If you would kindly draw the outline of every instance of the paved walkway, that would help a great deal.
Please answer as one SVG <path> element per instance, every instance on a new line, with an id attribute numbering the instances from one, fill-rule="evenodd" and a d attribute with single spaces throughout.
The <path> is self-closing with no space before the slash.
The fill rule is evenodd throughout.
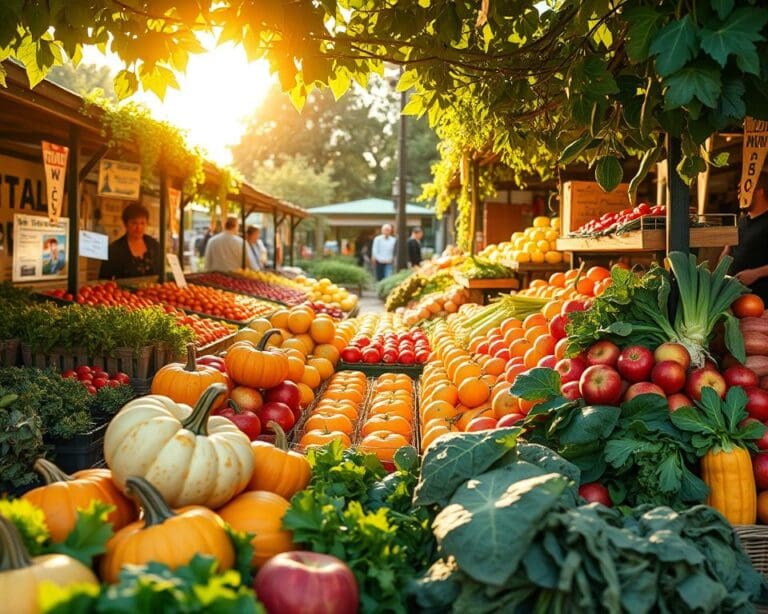
<path id="1" fill-rule="evenodd" d="M 361 315 L 367 313 L 379 313 L 385 311 L 384 303 L 381 301 L 373 290 L 365 290 L 362 295 L 360 301 L 360 307 L 359 314 Z"/>

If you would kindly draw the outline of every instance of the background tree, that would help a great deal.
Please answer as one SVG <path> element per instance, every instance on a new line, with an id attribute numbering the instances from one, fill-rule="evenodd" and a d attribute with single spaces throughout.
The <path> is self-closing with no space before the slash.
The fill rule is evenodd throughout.
<path id="1" fill-rule="evenodd" d="M 304 156 L 298 154 L 292 157 L 276 159 L 279 164 L 274 165 L 275 159 L 251 165 L 250 181 L 260 190 L 306 208 L 334 202 L 336 186 L 328 166 L 319 172 L 312 167 Z"/>
<path id="2" fill-rule="evenodd" d="M 114 75 L 108 67 L 81 63 L 76 68 L 71 64 L 66 64 L 54 66 L 47 75 L 48 79 L 80 95 L 92 94 L 97 89 L 101 90 L 103 97 L 113 102 L 117 101 L 114 86 Z"/>

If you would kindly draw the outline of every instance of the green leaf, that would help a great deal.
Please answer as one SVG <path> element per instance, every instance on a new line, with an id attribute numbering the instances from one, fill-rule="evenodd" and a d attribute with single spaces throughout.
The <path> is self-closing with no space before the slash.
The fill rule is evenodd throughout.
<path id="1" fill-rule="evenodd" d="M 559 437 L 561 445 L 581 445 L 607 438 L 613 431 L 618 421 L 620 414 L 619 408 L 610 406 L 595 405 L 582 407 L 574 411 L 568 426 L 560 432 Z"/>
<path id="2" fill-rule="evenodd" d="M 522 430 L 516 426 L 489 431 L 450 433 L 439 438 L 427 448 L 422 463 L 421 475 L 415 489 L 413 503 L 417 506 L 431 505 L 436 503 L 444 505 L 460 484 L 486 470 L 513 448 Z"/>
<path id="3" fill-rule="evenodd" d="M 671 21 L 654 37 L 650 47 L 650 55 L 657 55 L 656 66 L 658 74 L 663 77 L 669 76 L 682 68 L 688 62 L 695 57 L 698 50 L 698 46 L 695 27 L 690 15 L 686 14 L 682 19 Z"/>
<path id="4" fill-rule="evenodd" d="M 584 131 L 580 136 L 565 147 L 561 153 L 557 163 L 565 165 L 572 162 L 585 150 L 592 140 L 592 137 L 589 131 Z"/>
<path id="5" fill-rule="evenodd" d="M 659 29 L 659 25 L 664 16 L 651 7 L 640 6 L 631 8 L 624 12 L 624 18 L 629 25 L 627 31 L 625 49 L 630 60 L 636 63 L 644 61 L 648 58 L 651 43 Z"/>
<path id="6" fill-rule="evenodd" d="M 118 100 L 122 100 L 134 94 L 138 89 L 138 81 L 135 73 L 125 69 L 118 72 L 114 79 L 114 89 Z"/>
<path id="7" fill-rule="evenodd" d="M 744 83 L 741 79 L 728 79 L 723 82 L 722 92 L 718 109 L 719 112 L 722 116 L 739 120 L 743 118 L 746 113 L 746 105 L 743 98 L 746 89 Z"/>
<path id="8" fill-rule="evenodd" d="M 628 188 L 630 203 L 634 205 L 636 201 L 637 190 L 655 164 L 660 159 L 662 148 L 660 145 L 645 152 L 642 159 L 638 170 L 631 180 Z"/>
<path id="9" fill-rule="evenodd" d="M 25 499 L 16 499 L 12 500 L 0 499 L 0 515 L 11 521 L 16 527 L 27 551 L 33 556 L 39 555 L 50 535 L 46 522 L 45 515 L 43 511 Z"/>
<path id="10" fill-rule="evenodd" d="M 87 508 L 78 510 L 75 526 L 64 541 L 59 543 L 53 543 L 46 547 L 46 552 L 64 554 L 76 559 L 88 567 L 93 567 L 93 558 L 106 552 L 106 543 L 114 533 L 112 525 L 108 521 L 108 516 L 115 507 L 94 499 Z"/>
<path id="11" fill-rule="evenodd" d="M 724 20 L 733 9 L 735 0 L 710 0 L 710 4 L 712 8 L 716 11 L 720 19 Z"/>
<path id="12" fill-rule="evenodd" d="M 555 506 L 570 483 L 562 474 L 542 474 L 542 470 L 528 463 L 519 462 L 477 476 L 457 489 L 450 502 L 435 518 L 433 529 L 444 556 L 453 556 L 462 571 L 480 583 L 502 586 L 512 576 L 550 510 Z"/>
<path id="13" fill-rule="evenodd" d="M 239 573 L 243 584 L 250 585 L 253 581 L 253 573 L 252 562 L 254 551 L 252 540 L 255 534 L 235 530 L 230 526 L 226 524 L 225 528 L 235 550 L 235 568 Z"/>
<path id="14" fill-rule="evenodd" d="M 347 92 L 352 82 L 348 72 L 346 69 L 337 69 L 328 80 L 328 84 L 336 100 L 340 99 L 343 94 Z"/>
<path id="15" fill-rule="evenodd" d="M 560 374 L 556 371 L 552 369 L 538 367 L 517 376 L 510 390 L 511 394 L 528 401 L 545 400 L 560 395 L 561 387 Z"/>
<path id="16" fill-rule="evenodd" d="M 677 72 L 666 80 L 667 89 L 665 95 L 665 109 L 669 110 L 684 106 L 689 103 L 695 98 L 699 100 L 707 106 L 713 109 L 717 106 L 722 87 L 719 67 L 711 62 L 702 61 L 688 66 Z"/>
<path id="17" fill-rule="evenodd" d="M 580 469 L 572 463 L 566 460 L 548 447 L 539 444 L 524 442 L 519 442 L 514 451 L 518 460 L 525 461 L 534 464 L 546 473 L 558 473 L 563 475 L 578 484 L 580 481 Z"/>
<path id="18" fill-rule="evenodd" d="M 700 33 L 701 47 L 706 52 L 724 68 L 730 55 L 736 55 L 741 69 L 754 74 L 759 74 L 759 60 L 755 43 L 764 40 L 761 31 L 768 21 L 768 10 L 752 7 L 742 7 L 731 13 L 725 22 L 716 29 L 703 28 Z"/>
<path id="19" fill-rule="evenodd" d="M 736 360 L 743 364 L 746 359 L 745 347 L 744 342 L 744 338 L 741 332 L 737 318 L 730 314 L 724 315 L 724 338 L 726 347 Z"/>
<path id="20" fill-rule="evenodd" d="M 411 446 L 403 446 L 395 452 L 393 459 L 395 466 L 399 471 L 408 471 L 406 472 L 414 471 L 418 466 L 418 453 L 415 447 Z"/>
<path id="21" fill-rule="evenodd" d="M 614 156 L 606 156 L 599 157 L 595 169 L 595 179 L 604 192 L 611 192 L 617 188 L 623 179 L 623 169 L 618 159 Z"/>

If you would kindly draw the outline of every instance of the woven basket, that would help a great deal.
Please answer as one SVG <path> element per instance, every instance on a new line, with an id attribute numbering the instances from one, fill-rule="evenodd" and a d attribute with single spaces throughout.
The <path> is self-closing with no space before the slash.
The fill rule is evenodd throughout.
<path id="1" fill-rule="evenodd" d="M 743 549 L 750 558 L 755 569 L 768 579 L 768 525 L 738 525 L 733 527 L 740 540 Z"/>

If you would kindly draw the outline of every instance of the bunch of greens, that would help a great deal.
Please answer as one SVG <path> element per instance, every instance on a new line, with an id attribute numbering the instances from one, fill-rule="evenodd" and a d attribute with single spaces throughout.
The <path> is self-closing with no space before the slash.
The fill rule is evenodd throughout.
<path id="1" fill-rule="evenodd" d="M 318 279 L 327 278 L 332 282 L 343 286 L 354 287 L 358 286 L 367 287 L 371 281 L 371 277 L 366 270 L 354 263 L 354 260 L 344 260 L 336 258 L 327 258 L 309 261 L 306 270 L 314 277 Z"/>
<path id="2" fill-rule="evenodd" d="M 19 488 L 35 481 L 36 475 L 32 468 L 35 460 L 45 454 L 46 447 L 43 441 L 43 433 L 40 416 L 35 412 L 29 412 L 20 400 L 18 395 L 0 384 L 0 492 L 12 488 Z"/>
<path id="3" fill-rule="evenodd" d="M 411 499 L 418 476 L 416 451 L 409 447 L 399 450 L 395 459 L 397 470 L 388 475 L 375 456 L 352 450 L 345 450 L 336 442 L 309 452 L 309 459 L 312 466 L 312 477 L 309 487 L 294 496 L 283 520 L 284 527 L 293 532 L 293 541 L 304 544 L 311 550 L 336 556 L 347 563 L 355 575 L 360 592 L 361 612 L 406 612 L 403 595 L 406 584 L 430 563 L 434 554 L 434 538 L 429 530 L 430 516 L 426 509 L 413 509 Z"/>
<path id="4" fill-rule="evenodd" d="M 723 258 L 714 270 L 709 271 L 707 262 L 697 265 L 695 256 L 674 252 L 669 255 L 671 275 L 658 265 L 641 277 L 626 269 L 614 268 L 611 273 L 612 283 L 601 296 L 596 298 L 588 310 L 571 313 L 567 329 L 569 337 L 569 354 L 574 355 L 584 350 L 598 340 L 609 339 L 621 347 L 635 344 L 653 348 L 665 342 L 682 343 L 689 351 L 694 365 L 701 365 L 708 354 L 708 348 L 717 323 L 724 321 L 726 347 L 741 362 L 745 357 L 743 339 L 739 332 L 738 323 L 728 310 L 733 301 L 747 290 L 737 279 L 726 275 L 731 262 L 729 257 Z M 673 282 L 676 286 L 676 293 L 672 294 Z"/>
<path id="5" fill-rule="evenodd" d="M 476 256 L 469 256 L 459 268 L 463 275 L 469 279 L 509 278 L 513 275 L 513 271 L 504 265 L 492 262 L 488 259 Z"/>
<path id="6" fill-rule="evenodd" d="M 665 399 L 657 395 L 641 395 L 618 407 L 597 405 L 585 406 L 583 401 L 569 401 L 560 396 L 560 379 L 558 373 L 550 369 L 538 368 L 517 377 L 511 392 L 527 400 L 543 402 L 533 408 L 523 424 L 529 429 L 527 437 L 530 441 L 546 445 L 580 468 L 584 484 L 600 480 L 609 488 L 614 503 L 632 506 L 642 504 L 666 505 L 678 509 L 703 501 L 708 493 L 706 486 L 692 471 L 697 459 L 690 433 L 675 426 Z"/>
<path id="7" fill-rule="evenodd" d="M 196 555 L 189 564 L 173 570 L 161 563 L 150 563 L 145 566 L 130 566 L 121 571 L 118 584 L 109 586 L 98 586 L 78 584 L 63 588 L 50 584 L 45 585 L 40 594 L 41 612 L 50 614 L 112 612 L 161 612 L 168 614 L 207 612 L 262 614 L 266 611 L 257 600 L 253 591 L 242 583 L 240 575 L 232 570 L 217 574 L 217 562 L 212 556 Z"/>
<path id="8" fill-rule="evenodd" d="M 627 510 L 626 514 L 595 504 L 578 506 L 578 468 L 541 445 L 515 442 L 515 432 L 457 433 L 442 437 L 426 450 L 414 503 L 442 506 L 432 525 L 441 556 L 421 578 L 410 585 L 411 611 L 431 613 L 558 612 L 649 612 L 736 611 L 748 609 L 761 590 L 761 578 L 740 548 L 731 526 L 716 510 L 700 505 L 679 513 L 667 508 L 646 506 Z M 461 460 L 450 462 L 456 452 L 462 453 Z"/>
<path id="9" fill-rule="evenodd" d="M 383 301 L 386 300 L 390 293 L 398 286 L 408 278 L 414 275 L 414 271 L 410 269 L 403 269 L 392 274 L 377 282 L 375 287 L 378 298 Z"/>

